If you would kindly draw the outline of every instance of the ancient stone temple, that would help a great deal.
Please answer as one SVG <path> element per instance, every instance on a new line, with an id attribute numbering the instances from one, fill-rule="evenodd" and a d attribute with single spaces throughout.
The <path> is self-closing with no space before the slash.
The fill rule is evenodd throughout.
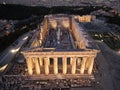
<path id="1" fill-rule="evenodd" d="M 57 15 L 46 15 L 43 21 L 39 26 L 38 24 L 38 29 L 34 34 L 32 37 L 28 46 L 23 52 L 24 56 L 26 60 L 28 72 L 29 75 L 39 75 L 43 74 L 47 75 L 50 74 L 54 75 L 52 74 L 58 75 L 56 74 L 71 75 L 76 75 L 74 74 L 81 75 L 85 75 L 83 74 L 91 75 L 93 70 L 94 62 L 95 59 L 99 51 L 96 49 L 93 41 L 89 36 L 79 24 L 77 20 L 75 19 L 73 15 L 64 15 L 61 14 Z M 89 21 L 90 23 L 90 18 Z"/>

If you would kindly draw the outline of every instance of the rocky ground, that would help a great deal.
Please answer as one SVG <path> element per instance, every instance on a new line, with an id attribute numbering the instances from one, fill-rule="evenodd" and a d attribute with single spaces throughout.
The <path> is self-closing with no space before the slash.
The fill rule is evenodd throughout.
<path id="1" fill-rule="evenodd" d="M 98 42 L 98 46 L 100 47 L 102 55 L 103 55 L 106 60 L 106 61 L 108 65 L 109 74 L 110 74 L 113 84 L 114 90 L 120 90 L 120 85 L 119 87 L 120 81 L 120 76 L 119 78 L 120 74 L 120 54 L 110 49 L 106 44 L 102 42 Z"/>

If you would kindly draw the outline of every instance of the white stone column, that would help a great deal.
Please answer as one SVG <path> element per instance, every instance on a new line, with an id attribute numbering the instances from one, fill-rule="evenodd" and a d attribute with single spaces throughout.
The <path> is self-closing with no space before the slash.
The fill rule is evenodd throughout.
<path id="1" fill-rule="evenodd" d="M 77 63 L 76 61 L 77 65 L 79 65 L 81 64 L 81 58 L 77 58 Z"/>
<path id="2" fill-rule="evenodd" d="M 33 65 L 32 58 L 28 58 L 30 57 L 26 58 L 27 67 L 28 69 L 28 74 L 31 75 L 33 74 Z"/>
<path id="3" fill-rule="evenodd" d="M 36 74 L 39 75 L 40 73 L 40 66 L 38 60 L 38 58 L 34 58 L 35 66 Z"/>
<path id="4" fill-rule="evenodd" d="M 42 42 L 41 38 L 39 41 L 40 47 L 42 43 Z"/>
<path id="5" fill-rule="evenodd" d="M 84 74 L 85 66 L 85 62 L 86 64 L 87 57 L 82 57 L 82 60 L 80 70 L 80 74 Z"/>
<path id="6" fill-rule="evenodd" d="M 91 61 L 89 60 L 92 58 L 88 57 L 85 65 L 85 69 L 88 70 L 89 66 Z"/>
<path id="7" fill-rule="evenodd" d="M 94 57 L 91 57 L 90 62 L 90 64 L 88 68 L 88 73 L 89 75 L 92 74 L 92 71 L 94 63 Z"/>
<path id="8" fill-rule="evenodd" d="M 44 64 L 45 68 L 45 74 L 48 75 L 49 73 L 49 58 L 47 57 L 48 58 L 44 58 L 45 66 Z"/>
<path id="9" fill-rule="evenodd" d="M 43 36 L 41 31 L 40 34 L 40 39 L 43 40 Z"/>
<path id="10" fill-rule="evenodd" d="M 71 66 L 73 62 L 73 58 L 71 56 L 70 60 L 70 64 Z"/>
<path id="11" fill-rule="evenodd" d="M 49 61 L 48 62 L 49 67 L 50 65 L 50 58 L 48 56 Z"/>
<path id="12" fill-rule="evenodd" d="M 56 56 L 54 59 L 54 74 L 58 74 L 58 58 Z"/>
<path id="13" fill-rule="evenodd" d="M 39 57 L 39 65 L 42 66 L 43 66 L 43 58 L 41 57 Z"/>
<path id="14" fill-rule="evenodd" d="M 63 74 L 66 74 L 67 72 L 67 58 L 65 57 L 62 58 L 63 70 Z"/>
<path id="15" fill-rule="evenodd" d="M 76 73 L 76 58 L 74 56 L 72 63 L 72 68 L 71 73 L 74 74 Z"/>

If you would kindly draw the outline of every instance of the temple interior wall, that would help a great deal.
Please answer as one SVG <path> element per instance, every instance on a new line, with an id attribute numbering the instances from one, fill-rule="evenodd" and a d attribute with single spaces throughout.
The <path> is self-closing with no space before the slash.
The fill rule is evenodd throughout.
<path id="1" fill-rule="evenodd" d="M 48 33 L 48 18 L 44 19 L 44 20 L 40 26 L 38 26 L 38 30 L 40 30 L 36 32 L 38 33 L 35 33 L 35 36 L 33 42 L 31 43 L 31 47 L 35 47 L 43 45 L 42 44 L 45 40 Z"/>
<path id="2" fill-rule="evenodd" d="M 49 27 L 55 29 L 57 29 L 59 27 L 67 29 L 70 27 L 70 22 L 69 18 L 65 18 L 59 19 L 60 18 L 56 19 L 49 19 Z"/>
<path id="3" fill-rule="evenodd" d="M 79 16 L 74 16 L 74 18 L 78 20 L 80 22 L 91 22 L 92 18 L 92 16 L 90 15 L 85 15 L 81 16 L 77 15 Z"/>
<path id="4" fill-rule="evenodd" d="M 77 49 L 78 48 L 86 49 L 84 48 L 86 48 L 85 43 L 83 38 L 84 37 L 80 35 L 83 35 L 79 33 L 82 33 L 78 30 L 82 28 L 77 27 L 76 22 L 75 23 L 74 19 L 67 18 L 57 19 L 49 19 L 47 16 L 39 28 L 40 30 L 39 34 L 40 32 L 39 36 L 38 34 L 39 38 L 35 38 L 32 44 L 31 43 L 32 47 L 34 47 L 38 46 L 42 45 L 42 44 L 45 40 L 46 37 L 48 33 L 48 30 L 49 28 L 54 29 L 58 29 L 56 28 L 60 27 L 64 29 L 71 29 L 71 33 L 73 34 Z M 85 16 L 80 16 L 82 17 L 78 16 L 77 16 L 73 18 L 78 18 L 82 23 L 82 21 L 87 22 L 85 21 L 89 22 L 91 20 L 91 16 L 87 15 Z M 71 24 L 71 28 L 70 26 Z"/>
<path id="5" fill-rule="evenodd" d="M 83 36 L 84 35 L 80 34 L 80 30 L 78 30 L 82 28 L 77 27 L 76 23 L 74 19 L 72 19 L 72 25 L 71 23 L 72 27 L 72 30 L 71 31 L 75 40 L 74 40 L 76 44 L 76 47 L 83 49 L 85 49 L 86 48 Z"/>

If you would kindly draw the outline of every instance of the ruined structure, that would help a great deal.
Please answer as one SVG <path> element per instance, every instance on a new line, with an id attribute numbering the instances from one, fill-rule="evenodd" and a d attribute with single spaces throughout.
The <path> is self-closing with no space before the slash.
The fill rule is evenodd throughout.
<path id="1" fill-rule="evenodd" d="M 29 44 L 25 50 L 23 52 L 24 56 L 26 60 L 28 72 L 29 75 L 39 75 L 43 74 L 47 75 L 50 74 L 55 75 L 59 74 L 66 75 L 85 75 L 83 74 L 91 75 L 92 73 L 94 62 L 96 56 L 99 50 L 95 49 L 94 43 L 90 37 L 89 36 L 77 22 L 74 17 L 75 16 L 63 15 L 47 15 L 49 16 L 45 16 L 44 20 L 38 27 L 38 29 L 32 37 Z M 88 22 L 90 22 L 90 17 L 88 17 Z M 84 18 L 87 20 L 86 17 L 83 17 Z M 82 20 L 82 16 L 81 19 Z"/>

